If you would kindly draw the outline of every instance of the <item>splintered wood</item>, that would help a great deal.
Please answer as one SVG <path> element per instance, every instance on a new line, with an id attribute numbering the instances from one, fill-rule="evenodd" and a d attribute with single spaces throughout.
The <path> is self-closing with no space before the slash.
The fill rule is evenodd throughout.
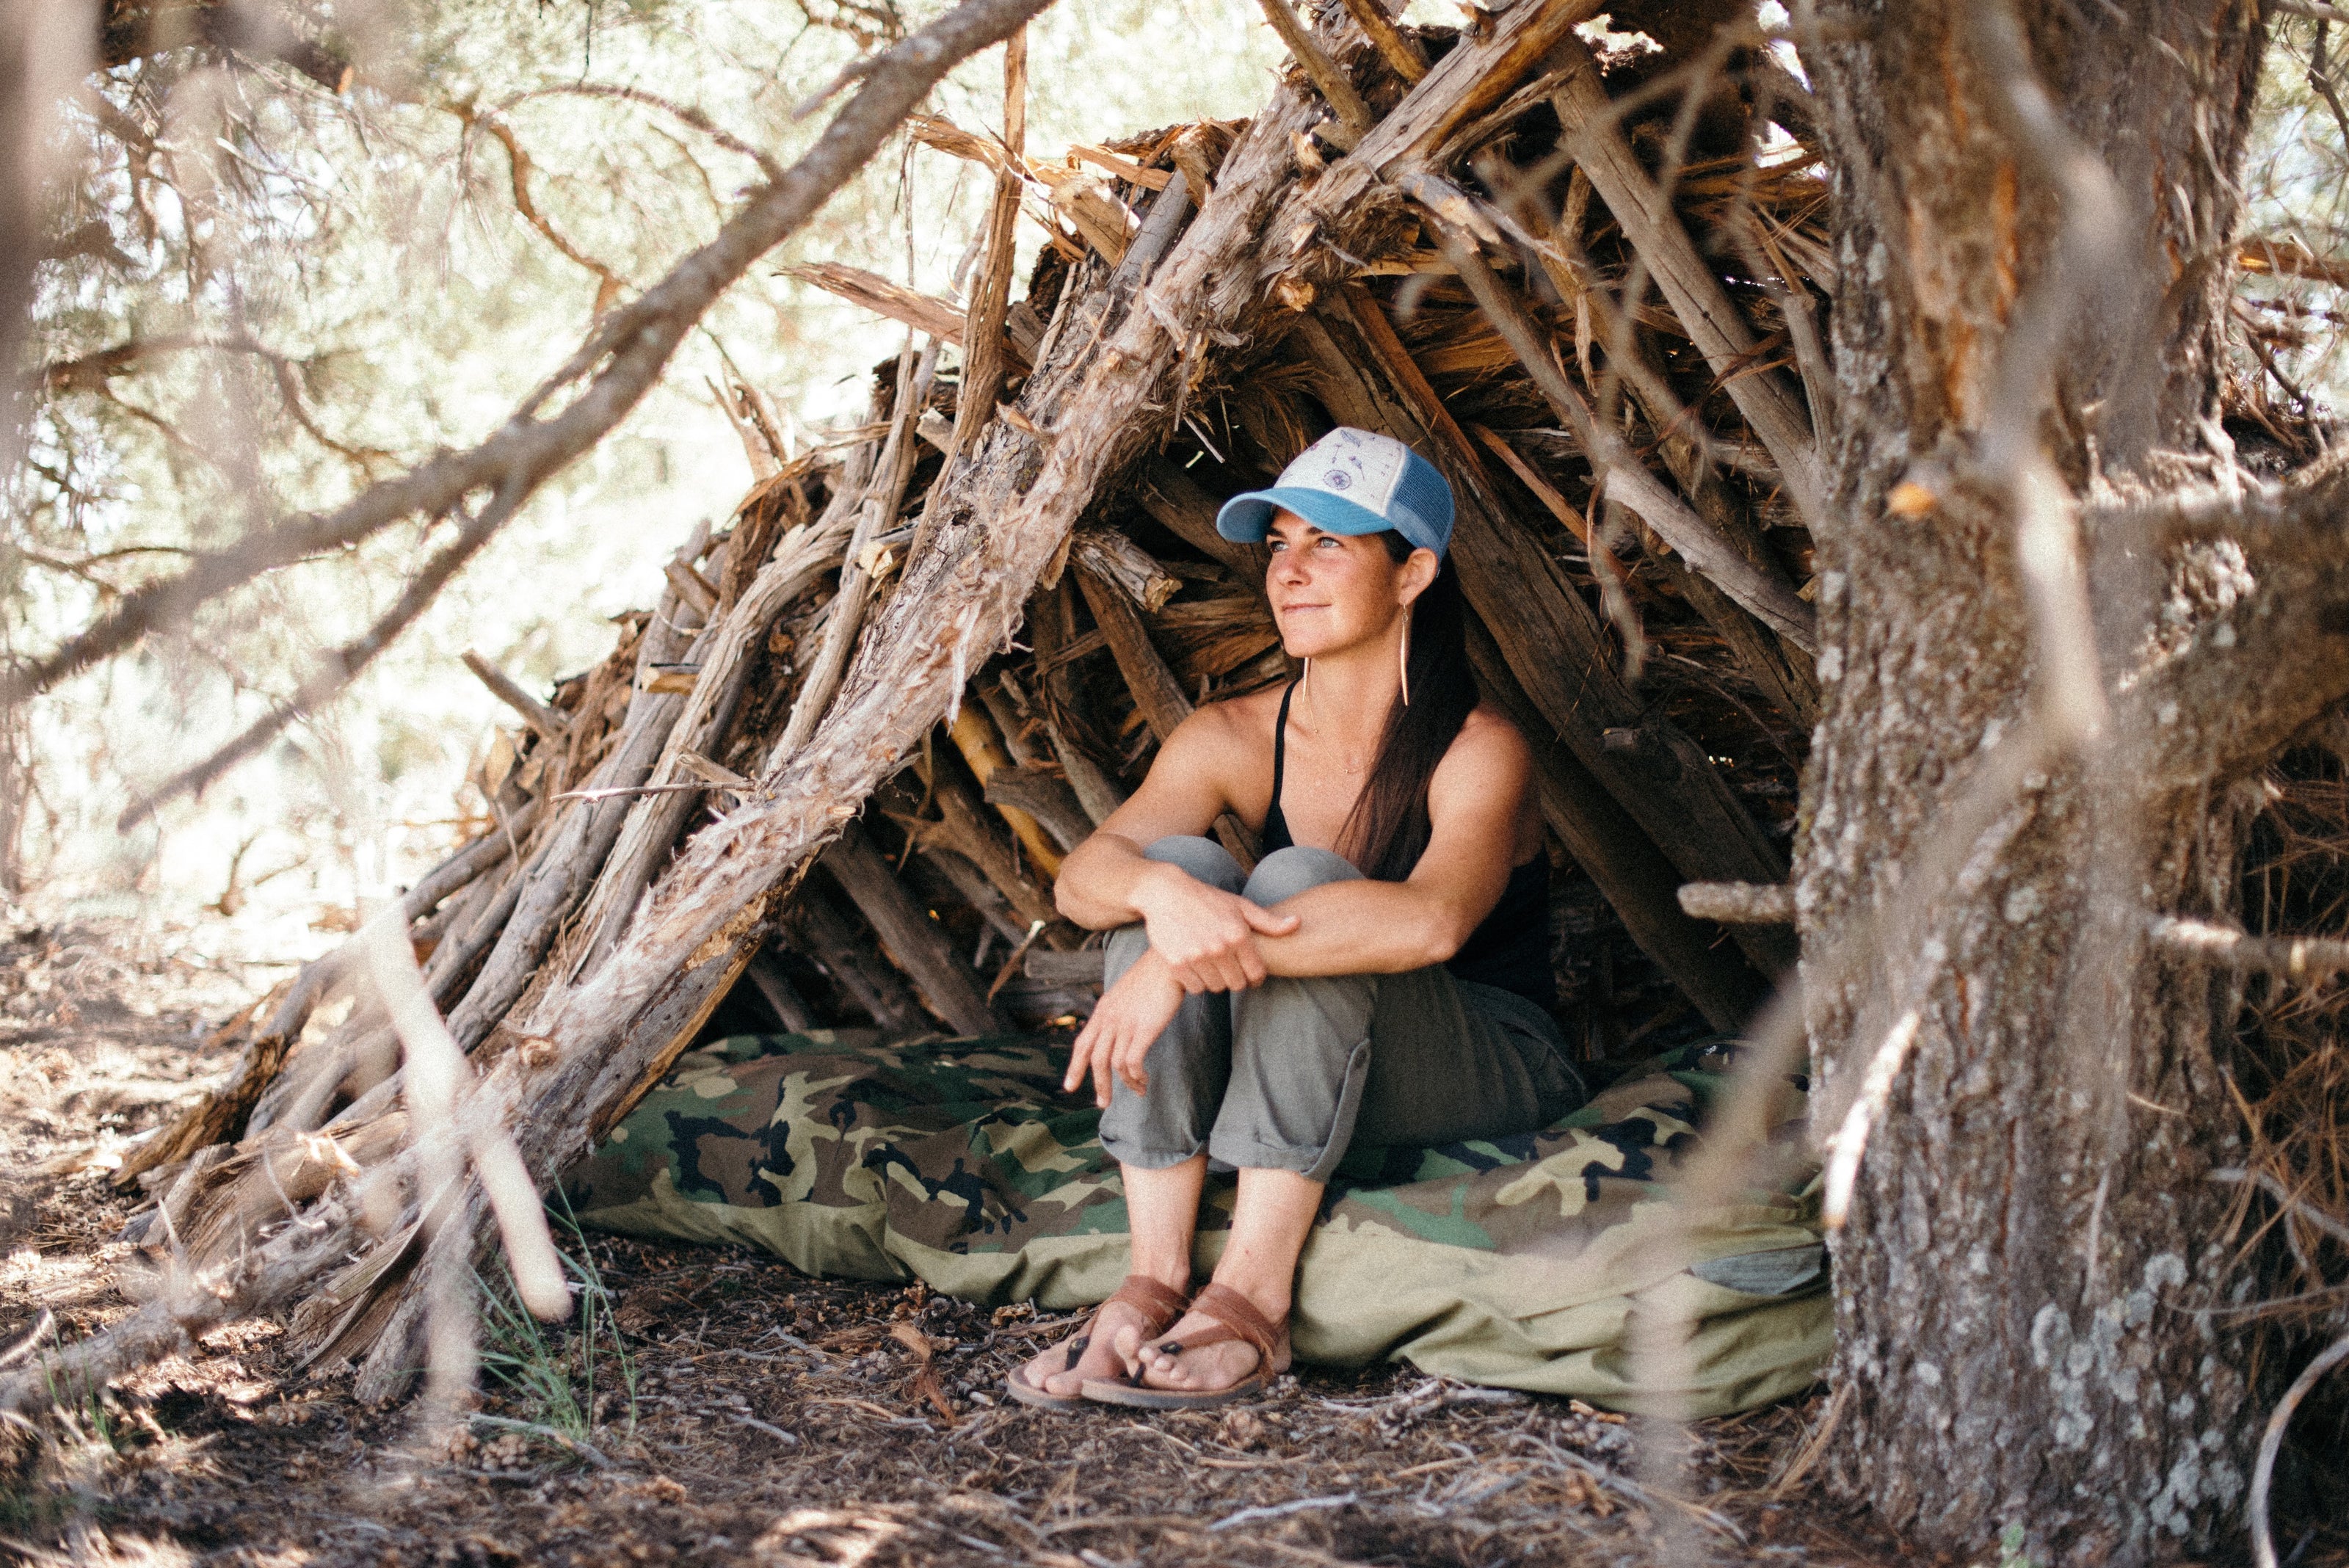
<path id="1" fill-rule="evenodd" d="M 1782 884 L 1811 705 L 1809 514 L 1819 503 L 1805 370 L 1827 241 L 1808 160 L 1771 157 L 1734 48 L 1692 134 L 1675 141 L 1678 93 L 1627 97 L 1676 62 L 1602 70 L 1571 32 L 1591 4 L 1494 5 L 1472 31 L 1397 26 L 1370 0 L 1326 9 L 1319 27 L 1271 0 L 1300 65 L 1253 122 L 1179 126 L 1050 159 L 1026 150 L 1024 39 L 1006 72 L 1005 138 L 925 119 L 918 154 L 977 161 L 995 182 L 967 302 L 821 261 L 792 275 L 914 331 L 906 355 L 877 369 L 865 422 L 812 451 L 788 451 L 765 391 L 724 389 L 758 482 L 726 524 L 684 540 L 656 606 L 624 621 L 611 657 L 540 696 L 471 661 L 519 719 L 479 786 L 477 833 L 404 902 L 427 992 L 471 1060 L 471 1114 L 503 1119 L 533 1178 L 546 1183 L 698 1036 L 843 1023 L 960 1033 L 1071 1025 L 1092 1003 L 1100 957 L 1051 902 L 1059 860 L 1126 796 L 1194 706 L 1268 689 L 1291 675 L 1262 591 L 1263 554 L 1215 535 L 1220 499 L 1260 485 L 1337 422 L 1402 436 L 1445 472 L 1460 503 L 1455 548 L 1479 679 L 1535 745 L 1555 868 L 1562 1023 L 1590 1054 L 1632 1054 L 1693 1030 L 1736 1027 L 1792 955 L 1787 932 L 1699 899 L 1682 909 L 1680 883 Z M 469 1262 L 489 1219 L 477 1185 L 426 1243 L 395 1030 L 349 961 L 335 958 L 245 1019 L 246 1065 L 128 1170 L 161 1201 L 149 1247 L 205 1238 L 197 1268 L 252 1246 L 293 1204 L 334 1233 L 311 1259 L 298 1328 L 313 1351 L 365 1361 L 370 1395 L 406 1387 L 427 1277 Z M 1021 292 L 1011 275 L 1013 225 L 1042 223 L 1050 242 Z M 330 1028 L 323 1003 L 357 997 Z"/>

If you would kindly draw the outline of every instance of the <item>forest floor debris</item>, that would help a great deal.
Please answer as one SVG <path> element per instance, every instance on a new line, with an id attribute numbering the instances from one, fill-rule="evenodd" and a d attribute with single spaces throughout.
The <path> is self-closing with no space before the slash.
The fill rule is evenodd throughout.
<path id="1" fill-rule="evenodd" d="M 1648 1563 L 1671 1541 L 1728 1561 L 1872 1564 L 1914 1559 L 1815 1490 L 1816 1474 L 1773 1490 L 1826 1407 L 1823 1397 L 1695 1425 L 1671 1500 L 1639 1423 L 1563 1400 L 1447 1383 L 1404 1366 L 1299 1370 L 1260 1404 L 1150 1418 L 1108 1410 L 1061 1418 L 1009 1407 L 997 1393 L 1003 1374 L 1078 1320 L 1016 1306 L 990 1310 L 913 1289 L 818 1282 L 761 1254 L 594 1237 L 586 1249 L 607 1292 L 626 1363 L 605 1331 L 592 1394 L 579 1376 L 576 1339 L 558 1334 L 575 1407 L 494 1377 L 462 1431 L 427 1432 L 414 1406 L 369 1412 L 351 1398 L 349 1374 L 305 1378 L 273 1323 L 237 1322 L 92 1402 L 0 1438 L 0 1562 L 400 1565 L 719 1563 L 1121 1567 L 1177 1563 Z M 233 1047 L 202 1048 L 222 977 L 202 965 L 92 963 L 122 935 L 92 926 L 67 934 L 18 931 L 0 952 L 0 1111 L 11 1227 L 0 1262 L 0 1352 L 88 1334 L 127 1311 L 114 1277 L 130 1250 L 112 1239 L 136 1201 L 112 1190 L 109 1153 L 233 1065 Z M 2307 1568 L 2349 1563 L 2349 1532 L 2337 1528 L 2300 1553 Z"/>

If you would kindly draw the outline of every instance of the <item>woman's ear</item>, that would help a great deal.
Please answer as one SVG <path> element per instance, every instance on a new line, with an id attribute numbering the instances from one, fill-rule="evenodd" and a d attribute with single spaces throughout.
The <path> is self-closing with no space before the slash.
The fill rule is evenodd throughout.
<path id="1" fill-rule="evenodd" d="M 1441 569 L 1440 558 L 1430 549 L 1420 547 L 1414 549 L 1398 568 L 1397 578 L 1398 603 L 1407 607 L 1433 583 Z"/>

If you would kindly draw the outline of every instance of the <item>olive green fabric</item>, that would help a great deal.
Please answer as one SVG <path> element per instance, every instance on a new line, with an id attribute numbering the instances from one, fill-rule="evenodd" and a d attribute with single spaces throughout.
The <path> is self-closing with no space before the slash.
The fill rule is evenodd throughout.
<path id="1" fill-rule="evenodd" d="M 1830 1347 L 1830 1314 L 1809 1171 L 1732 1206 L 1692 1215 L 1664 1196 L 1698 1146 L 1700 1109 L 1723 1085 L 1730 1051 L 1708 1044 L 1655 1059 L 1544 1132 L 1421 1149 L 1354 1149 L 1333 1181 L 1301 1262 L 1293 1334 L 1301 1358 L 1350 1366 L 1389 1356 L 1479 1383 L 1575 1396 L 1609 1407 L 1720 1414 L 1791 1394 L 1812 1383 Z M 1065 1050 L 1026 1037 L 893 1043 L 844 1031 L 727 1040 L 688 1054 L 565 1183 L 582 1222 L 614 1232 L 759 1247 L 812 1274 L 928 1284 L 975 1302 L 1071 1308 L 1105 1299 L 1126 1272 L 1126 1213 L 1118 1171 L 1097 1139 L 1098 1112 L 1058 1092 Z M 1233 1190 L 1228 1179 L 1211 1183 L 1196 1256 L 1203 1276 L 1222 1251 Z M 1680 1322 L 1678 1350 L 1648 1358 L 1648 1386 L 1634 1386 L 1631 1345 L 1640 1321 Z M 1767 1121 L 1795 1147 L 1804 1096 L 1792 1082 L 1779 1085 Z"/>

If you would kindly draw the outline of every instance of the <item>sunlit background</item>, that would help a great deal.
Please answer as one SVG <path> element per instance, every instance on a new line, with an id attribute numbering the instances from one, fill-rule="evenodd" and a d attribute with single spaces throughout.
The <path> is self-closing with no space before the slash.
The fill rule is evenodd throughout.
<path id="1" fill-rule="evenodd" d="M 203 67 L 182 53 L 118 68 L 69 117 L 58 159 L 60 223 L 85 249 L 44 267 L 30 357 L 36 370 L 136 339 L 164 347 L 43 395 L 30 462 L 11 493 L 0 644 L 19 656 L 50 649 L 119 589 L 266 516 L 331 504 L 433 452 L 480 441 L 581 339 L 600 297 L 644 286 L 718 227 L 754 169 L 665 109 L 567 92 L 582 83 L 641 88 L 788 159 L 824 123 L 791 111 L 860 53 L 937 11 L 880 0 L 553 0 L 499 5 L 449 1 L 338 12 L 363 76 L 339 96 L 285 68 Z M 468 774 L 509 714 L 457 660 L 472 648 L 534 689 L 607 652 L 611 616 L 657 598 L 661 563 L 701 519 L 722 523 L 752 475 L 714 386 L 733 373 L 771 398 L 802 447 L 863 417 L 872 368 L 896 352 L 904 331 L 781 275 L 795 262 L 839 259 L 948 296 L 989 194 L 975 168 L 900 139 L 817 220 L 727 296 L 620 431 L 554 481 L 350 691 L 209 790 L 127 834 L 114 826 L 126 805 L 254 719 L 386 606 L 430 539 L 410 524 L 348 554 L 286 569 L 44 698 L 9 722 L 13 898 L 21 918 L 139 917 L 253 957 L 303 958 L 465 831 Z M 1030 155 L 1205 117 L 1246 117 L 1266 99 L 1283 55 L 1255 0 L 1063 0 L 1031 29 Z M 2254 176 L 2254 227 L 2322 259 L 2336 247 L 2349 164 L 2349 119 L 2329 97 L 2318 25 L 2286 22 L 2273 51 Z M 2275 362 L 2251 369 L 2328 403 L 2337 379 L 2331 284 L 2304 277 L 2247 286 L 2243 308 Z M 1000 49 L 959 69 L 929 107 L 974 130 L 1000 129 Z M 517 211 L 512 161 L 492 119 L 531 159 L 530 197 L 564 249 Z M 133 174 L 125 144 L 151 134 L 168 181 Z M 1455 20 L 1447 0 L 1419 0 L 1413 20 Z"/>

